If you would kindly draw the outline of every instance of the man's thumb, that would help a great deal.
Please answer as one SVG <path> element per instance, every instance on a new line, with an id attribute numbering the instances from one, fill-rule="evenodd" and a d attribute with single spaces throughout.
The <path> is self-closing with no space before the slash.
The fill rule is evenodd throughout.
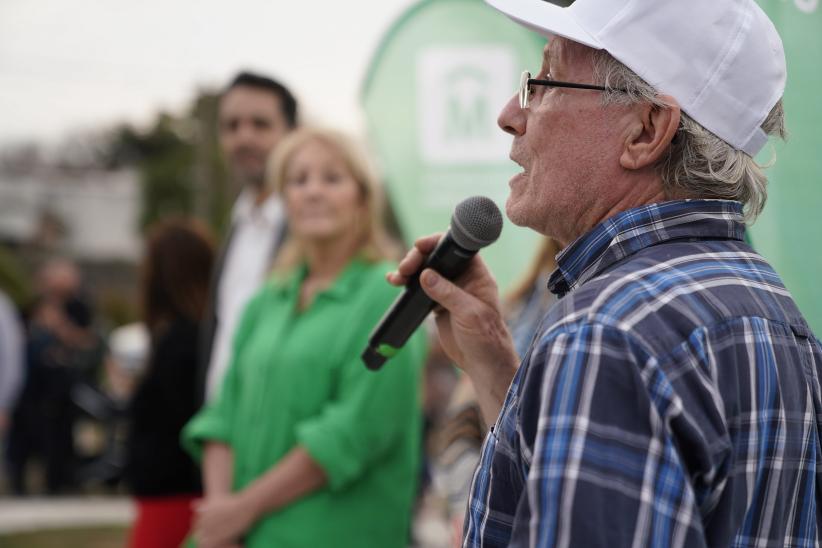
<path id="1" fill-rule="evenodd" d="M 422 287 L 426 294 L 433 300 L 446 309 L 450 310 L 458 306 L 462 291 L 454 284 L 431 269 L 426 269 L 422 274 L 420 279 Z"/>

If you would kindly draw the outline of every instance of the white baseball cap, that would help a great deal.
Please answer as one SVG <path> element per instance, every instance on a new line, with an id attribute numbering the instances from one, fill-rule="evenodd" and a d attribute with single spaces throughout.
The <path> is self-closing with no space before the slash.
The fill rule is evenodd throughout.
<path id="1" fill-rule="evenodd" d="M 773 24 L 754 0 L 577 0 L 569 7 L 565 8 L 540 0 L 485 0 L 492 6 L 523 26 L 549 37 L 557 35 L 593 48 L 606 50 L 660 92 L 674 97 L 685 112 L 704 127 L 737 149 L 754 157 L 764 146 L 769 138 L 760 127 L 785 91 L 786 63 L 782 42 Z"/>

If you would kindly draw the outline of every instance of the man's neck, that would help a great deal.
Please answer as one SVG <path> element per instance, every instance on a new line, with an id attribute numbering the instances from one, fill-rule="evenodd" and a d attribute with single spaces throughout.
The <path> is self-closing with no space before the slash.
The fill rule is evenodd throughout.
<path id="1" fill-rule="evenodd" d="M 258 208 L 272 195 L 271 191 L 263 187 L 264 188 L 258 189 L 253 189 L 257 192 L 254 195 L 254 207 Z"/>
<path id="2" fill-rule="evenodd" d="M 590 208 L 587 213 L 580 218 L 578 223 L 565 238 L 557 238 L 564 247 L 588 232 L 601 223 L 622 212 L 638 207 L 668 200 L 662 186 L 661 179 L 655 174 L 649 174 L 644 177 L 628 178 L 615 182 L 608 192 L 602 194 L 597 204 Z"/>
<path id="3" fill-rule="evenodd" d="M 249 183 L 241 187 L 241 188 L 235 199 L 235 200 L 242 201 L 250 205 L 253 209 L 257 209 L 264 204 L 269 197 L 273 194 L 273 190 L 268 188 L 263 185 L 258 185 Z"/>

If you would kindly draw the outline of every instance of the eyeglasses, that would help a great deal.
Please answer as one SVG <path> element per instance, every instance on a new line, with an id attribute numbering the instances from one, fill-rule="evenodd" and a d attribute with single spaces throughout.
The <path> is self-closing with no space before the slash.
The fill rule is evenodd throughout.
<path id="1" fill-rule="evenodd" d="M 554 87 L 602 91 L 616 91 L 625 93 L 626 90 L 615 88 L 611 88 L 588 84 L 584 84 L 565 82 L 552 80 L 532 79 L 530 71 L 525 71 L 521 74 L 519 93 L 519 102 L 522 109 L 528 108 L 530 102 L 531 86 L 538 85 Z"/>

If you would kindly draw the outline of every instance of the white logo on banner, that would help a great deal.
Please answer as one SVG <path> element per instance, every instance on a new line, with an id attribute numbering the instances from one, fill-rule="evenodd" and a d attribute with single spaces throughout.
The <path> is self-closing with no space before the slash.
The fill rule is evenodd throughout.
<path id="1" fill-rule="evenodd" d="M 819 4 L 819 0 L 795 0 L 795 5 L 802 11 L 806 13 L 811 13 L 817 10 Z"/>
<path id="2" fill-rule="evenodd" d="M 510 138 L 496 126 L 496 119 L 500 110 L 513 94 L 516 81 L 514 53 L 507 46 L 441 47 L 427 49 L 420 53 L 417 63 L 417 91 L 420 129 L 418 137 L 423 161 L 434 164 L 479 163 L 489 164 L 505 162 L 510 148 Z"/>
<path id="3" fill-rule="evenodd" d="M 816 12 L 819 6 L 819 0 L 793 0 L 793 4 L 801 11 L 805 13 L 812 13 Z M 783 3 L 789 0 L 781 0 Z"/>

